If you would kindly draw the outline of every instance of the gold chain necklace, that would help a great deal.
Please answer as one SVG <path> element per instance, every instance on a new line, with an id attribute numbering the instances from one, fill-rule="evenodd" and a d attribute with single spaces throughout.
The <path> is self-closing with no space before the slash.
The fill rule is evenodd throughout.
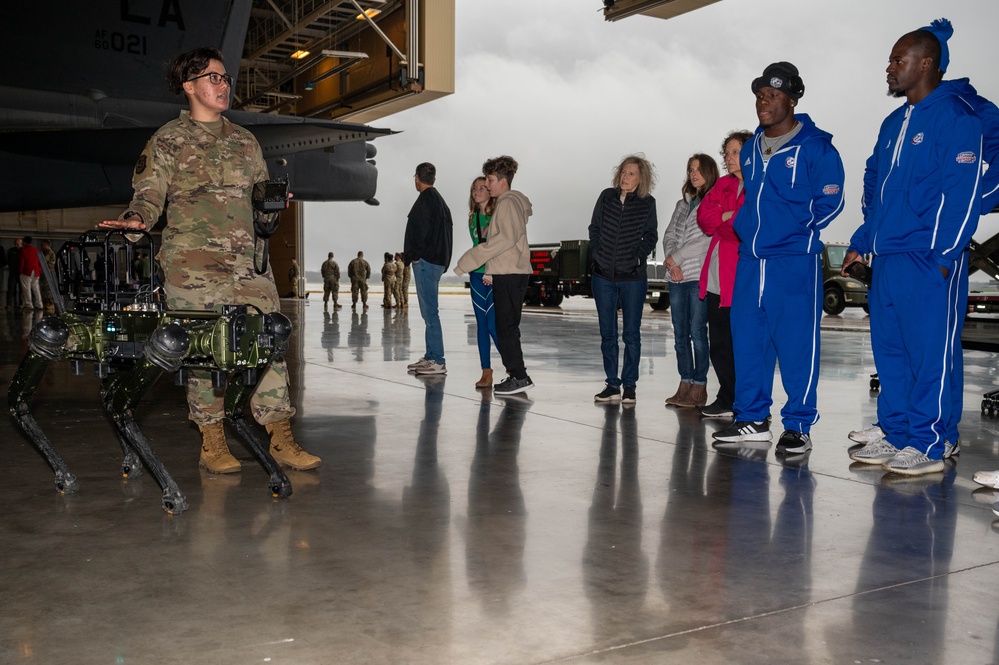
<path id="1" fill-rule="evenodd" d="M 768 139 L 764 134 L 761 134 L 761 139 L 762 147 L 764 148 L 763 153 L 765 156 L 769 156 L 780 148 L 783 144 L 787 142 L 797 126 L 797 122 L 790 130 L 782 135 L 772 138 L 773 142 L 769 144 Z"/>

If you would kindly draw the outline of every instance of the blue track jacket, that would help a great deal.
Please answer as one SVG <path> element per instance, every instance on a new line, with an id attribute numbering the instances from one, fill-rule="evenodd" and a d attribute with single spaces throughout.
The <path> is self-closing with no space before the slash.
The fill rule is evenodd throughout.
<path id="1" fill-rule="evenodd" d="M 982 160 L 989 165 L 989 169 L 982 176 L 981 188 L 982 196 L 981 214 L 988 214 L 999 205 L 999 108 L 989 100 L 979 95 L 967 78 L 941 82 L 940 86 L 950 86 L 958 96 L 972 107 L 981 120 L 983 136 Z"/>
<path id="2" fill-rule="evenodd" d="M 844 170 L 840 156 L 832 144 L 830 134 L 818 128 L 807 114 L 796 114 L 795 118 L 803 124 L 794 138 L 764 162 L 761 146 L 762 127 L 756 130 L 754 138 L 743 146 L 740 156 L 745 187 L 745 202 L 732 223 L 741 241 L 739 249 L 740 257 L 770 258 L 780 256 L 818 254 L 823 250 L 818 234 L 843 210 Z"/>
<path id="3" fill-rule="evenodd" d="M 878 255 L 929 251 L 938 265 L 949 269 L 968 244 L 977 225 L 982 206 L 980 183 L 983 134 L 981 122 L 972 107 L 958 95 L 955 86 L 941 84 L 916 105 L 906 103 L 888 116 L 882 124 L 874 151 L 866 163 L 863 204 L 864 223 L 852 236 L 850 249 L 862 254 L 871 253 Z"/>

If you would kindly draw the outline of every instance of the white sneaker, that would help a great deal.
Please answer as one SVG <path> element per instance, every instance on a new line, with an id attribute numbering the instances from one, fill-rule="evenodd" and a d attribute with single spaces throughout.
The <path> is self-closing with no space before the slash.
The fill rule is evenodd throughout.
<path id="1" fill-rule="evenodd" d="M 882 429 L 878 425 L 874 425 L 865 429 L 851 431 L 848 436 L 850 440 L 860 443 L 867 444 L 874 443 L 883 439 L 885 435 Z"/>
<path id="2" fill-rule="evenodd" d="M 973 478 L 974 482 L 985 487 L 995 489 L 999 489 L 999 470 L 995 470 L 993 471 L 978 471 L 974 473 Z"/>
<path id="3" fill-rule="evenodd" d="M 916 476 L 934 473 L 939 473 L 945 471 L 945 465 L 942 459 L 938 460 L 931 459 L 924 453 L 913 447 L 909 446 L 900 451 L 892 458 L 884 463 L 882 467 L 886 472 L 909 476 Z"/>
<path id="4" fill-rule="evenodd" d="M 432 361 L 429 361 L 428 364 L 423 365 L 412 370 L 418 375 L 442 375 L 447 373 L 446 366 L 443 364 Z"/>
<path id="5" fill-rule="evenodd" d="M 878 465 L 882 465 L 893 458 L 899 451 L 895 446 L 882 439 L 878 439 L 853 452 L 849 457 L 853 460 L 865 464 Z"/>
<path id="6" fill-rule="evenodd" d="M 959 439 L 952 444 L 949 440 L 944 442 L 944 451 L 942 455 L 943 459 L 948 459 L 954 456 L 960 455 L 961 450 L 960 441 Z"/>

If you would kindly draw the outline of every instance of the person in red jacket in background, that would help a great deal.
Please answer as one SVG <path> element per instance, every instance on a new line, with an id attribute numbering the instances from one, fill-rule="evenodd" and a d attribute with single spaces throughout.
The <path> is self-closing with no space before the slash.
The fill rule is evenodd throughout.
<path id="1" fill-rule="evenodd" d="M 730 314 L 738 255 L 739 239 L 733 228 L 733 219 L 744 201 L 744 189 L 741 170 L 740 153 L 743 144 L 753 136 L 749 131 L 732 131 L 723 141 L 721 154 L 728 175 L 721 177 L 706 195 L 698 208 L 697 221 L 702 231 L 711 238 L 699 282 L 699 296 L 707 300 L 710 360 L 719 382 L 719 389 L 715 401 L 699 409 L 704 418 L 732 418 L 735 395 L 735 368 L 730 319 Z"/>
<path id="2" fill-rule="evenodd" d="M 32 244 L 33 240 L 31 236 L 24 236 L 23 245 L 21 249 L 19 263 L 20 280 L 22 292 L 22 309 L 27 310 L 43 310 L 43 305 L 39 282 L 41 268 L 38 250 Z"/>

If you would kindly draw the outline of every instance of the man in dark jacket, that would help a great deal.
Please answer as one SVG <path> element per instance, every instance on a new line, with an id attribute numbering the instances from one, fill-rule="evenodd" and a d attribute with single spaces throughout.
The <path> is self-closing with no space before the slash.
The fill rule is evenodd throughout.
<path id="1" fill-rule="evenodd" d="M 409 365 L 408 369 L 418 374 L 446 374 L 443 339 L 438 306 L 438 286 L 443 273 L 448 269 L 452 254 L 453 223 L 449 208 L 440 194 L 434 187 L 436 170 L 433 164 L 421 163 L 416 169 L 414 180 L 419 195 L 409 214 L 405 235 L 404 255 L 407 265 L 412 263 L 421 315 L 425 323 L 426 352 L 421 359 Z"/>

